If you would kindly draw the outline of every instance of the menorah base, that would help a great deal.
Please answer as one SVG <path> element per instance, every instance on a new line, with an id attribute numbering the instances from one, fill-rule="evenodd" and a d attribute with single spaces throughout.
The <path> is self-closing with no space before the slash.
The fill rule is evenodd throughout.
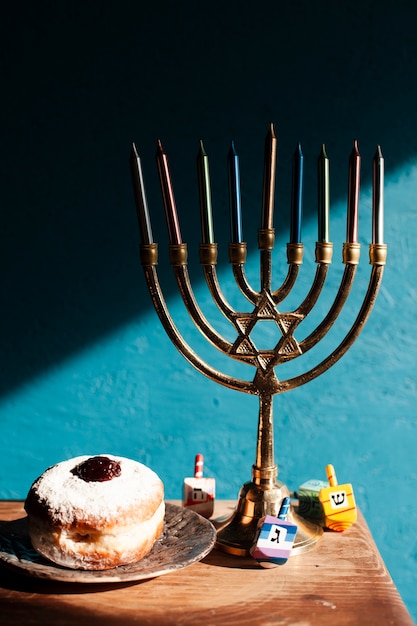
<path id="1" fill-rule="evenodd" d="M 236 509 L 232 516 L 224 522 L 218 525 L 216 547 L 225 552 L 238 556 L 248 556 L 254 541 L 259 520 L 266 515 L 278 516 L 283 498 L 290 495 L 286 486 L 277 479 L 272 482 L 266 481 L 266 484 L 258 484 L 254 482 L 247 482 L 241 488 Z M 323 528 L 302 518 L 291 507 L 286 519 L 297 526 L 297 533 L 291 555 L 297 555 L 312 549 L 323 534 Z"/>

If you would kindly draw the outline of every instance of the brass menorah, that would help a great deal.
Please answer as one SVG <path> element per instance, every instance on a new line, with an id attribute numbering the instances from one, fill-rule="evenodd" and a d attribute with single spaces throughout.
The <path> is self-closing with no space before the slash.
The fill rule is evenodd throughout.
<path id="1" fill-rule="evenodd" d="M 229 258 L 237 286 L 249 303 L 247 311 L 235 311 L 221 290 L 216 271 L 217 247 L 214 238 L 208 159 L 202 143 L 197 157 L 202 233 L 200 260 L 208 287 L 216 305 L 235 329 L 236 339 L 230 343 L 208 321 L 196 301 L 187 269 L 187 244 L 182 241 L 167 157 L 159 140 L 156 157 L 168 228 L 170 261 L 180 293 L 190 316 L 207 341 L 227 356 L 254 367 L 255 373 L 253 380 L 243 380 L 223 373 L 212 367 L 195 352 L 182 337 L 170 315 L 160 285 L 157 272 L 158 249 L 153 237 L 139 156 L 133 143 L 130 163 L 141 238 L 140 255 L 151 298 L 162 325 L 175 347 L 202 374 L 224 386 L 259 397 L 259 411 L 256 453 L 251 480 L 242 486 L 235 512 L 218 530 L 217 545 L 225 551 L 237 555 L 247 555 L 252 545 L 259 519 L 266 515 L 277 516 L 284 497 L 289 495 L 288 489 L 278 478 L 278 468 L 274 459 L 273 414 L 273 397 L 307 383 L 324 373 L 342 357 L 357 338 L 371 313 L 380 285 L 386 260 L 387 247 L 383 242 L 383 215 L 384 161 L 379 145 L 373 161 L 373 196 L 372 241 L 369 245 L 369 259 L 372 267 L 367 292 L 356 318 L 349 331 L 336 349 L 313 368 L 286 380 L 280 380 L 274 371 L 278 366 L 304 355 L 323 339 L 342 311 L 352 287 L 359 261 L 358 216 L 360 178 L 360 157 L 356 140 L 349 161 L 347 236 L 343 245 L 342 258 L 345 267 L 338 291 L 324 319 L 302 340 L 295 339 L 295 332 L 312 310 L 323 288 L 332 258 L 332 244 L 329 239 L 329 160 L 323 145 L 318 161 L 318 239 L 315 250 L 316 273 L 311 287 L 303 302 L 291 312 L 279 312 L 278 307 L 294 287 L 303 257 L 301 238 L 303 160 L 300 144 L 294 154 L 290 240 L 287 246 L 288 273 L 277 289 L 272 288 L 272 253 L 275 238 L 273 224 L 276 154 L 276 137 L 271 123 L 265 142 L 262 220 L 258 235 L 260 255 L 260 289 L 254 289 L 248 280 L 245 271 L 247 247 L 242 238 L 239 165 L 233 142 L 228 156 L 231 217 L 231 242 L 229 246 Z M 313 547 L 322 534 L 322 527 L 301 518 L 291 506 L 288 519 L 297 525 L 298 529 L 292 554 L 299 554 Z M 279 342 L 270 349 L 258 349 L 251 335 L 257 323 L 266 320 L 275 323 L 280 332 Z"/>

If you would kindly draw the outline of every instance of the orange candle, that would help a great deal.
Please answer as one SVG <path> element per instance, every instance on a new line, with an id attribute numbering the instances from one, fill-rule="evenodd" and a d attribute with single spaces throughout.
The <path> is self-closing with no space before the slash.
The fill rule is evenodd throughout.
<path id="1" fill-rule="evenodd" d="M 272 122 L 265 140 L 264 163 L 263 197 L 262 208 L 262 229 L 273 229 L 274 198 L 275 190 L 276 151 L 277 140 L 276 138 Z"/>

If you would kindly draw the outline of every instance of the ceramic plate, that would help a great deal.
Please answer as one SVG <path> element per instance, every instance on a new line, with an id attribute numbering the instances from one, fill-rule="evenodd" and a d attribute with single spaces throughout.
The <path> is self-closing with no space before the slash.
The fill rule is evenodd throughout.
<path id="1" fill-rule="evenodd" d="M 204 558 L 213 548 L 216 538 L 216 531 L 211 522 L 192 511 L 166 502 L 165 523 L 163 533 L 147 556 L 135 563 L 101 571 L 87 571 L 65 568 L 48 561 L 37 553 L 32 547 L 28 533 L 27 517 L 12 521 L 0 526 L 0 563 L 29 576 L 51 580 L 75 583 L 108 583 L 142 580 L 166 574 L 185 567 Z"/>

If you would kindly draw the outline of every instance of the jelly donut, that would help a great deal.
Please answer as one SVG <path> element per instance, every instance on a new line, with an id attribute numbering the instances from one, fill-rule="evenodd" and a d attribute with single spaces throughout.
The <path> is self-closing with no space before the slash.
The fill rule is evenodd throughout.
<path id="1" fill-rule="evenodd" d="M 152 548 L 163 529 L 165 508 L 163 483 L 154 471 L 139 462 L 130 459 L 108 455 L 82 456 L 61 462 L 49 468 L 32 484 L 25 502 L 25 509 L 28 515 L 29 533 L 32 544 L 36 551 L 53 562 L 68 568 L 88 570 L 102 570 L 137 561 L 145 556 Z"/>

